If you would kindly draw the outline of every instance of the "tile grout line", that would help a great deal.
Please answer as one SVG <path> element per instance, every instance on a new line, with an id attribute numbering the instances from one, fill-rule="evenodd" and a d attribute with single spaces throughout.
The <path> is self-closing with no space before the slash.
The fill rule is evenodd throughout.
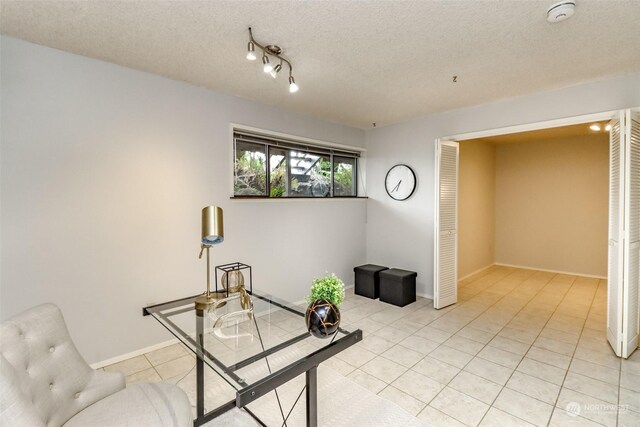
<path id="1" fill-rule="evenodd" d="M 437 343 L 438 347 L 435 348 L 431 351 L 427 353 L 420 359 L 408 368 L 407 371 L 402 374 L 396 378 L 390 383 L 386 383 L 386 381 L 380 379 L 371 374 L 368 373 L 364 371 L 361 371 L 376 378 L 382 381 L 386 384 L 380 391 L 375 394 L 378 395 L 388 388 L 388 387 L 392 387 L 399 391 L 416 400 L 422 403 L 424 403 L 424 407 L 420 409 L 416 415 L 413 416 L 415 416 L 419 415 L 429 404 L 427 401 L 425 404 L 425 402 L 410 395 L 402 390 L 401 390 L 391 384 L 394 382 L 403 375 L 407 372 L 412 371 L 413 366 L 414 367 L 424 359 L 433 351 L 439 347 L 443 343 Z M 435 321 L 443 316 L 449 312 L 450 312 L 454 310 L 449 310 L 430 322 L 418 330 L 420 330 L 427 326 L 431 323 Z M 395 363 L 398 363 L 382 355 L 385 353 L 383 352 L 375 357 L 382 357 Z M 392 348 L 399 345 L 405 348 L 406 348 L 399 343 L 403 341 L 396 343 L 393 344 L 395 345 L 389 348 Z M 436 342 L 423 337 L 417 337 L 421 338 L 436 343 Z M 404 339 L 415 335 L 415 332 L 413 333 Z M 414 371 L 414 373 L 418 373 L 419 374 L 418 372 Z M 360 369 L 360 367 L 359 367 L 355 369 Z M 400 366 L 407 367 L 403 365 L 402 365 Z M 366 362 L 365 363 L 365 364 L 369 362 L 370 361 Z M 385 352 L 388 351 L 387 349 Z M 364 363 L 363 365 L 360 366 L 364 366 Z M 399 320 L 403 318 L 398 319 Z M 407 314 L 408 315 L 411 313 Z"/>
<path id="2" fill-rule="evenodd" d="M 569 373 L 569 371 L 574 360 L 576 351 L 577 351 L 582 335 L 584 332 L 585 326 L 590 312 L 593 307 L 593 304 L 597 295 L 598 291 L 599 284 L 602 279 L 599 279 L 598 285 L 591 299 L 591 302 L 589 306 L 589 310 L 585 318 L 575 347 L 572 353 L 570 362 L 564 374 L 562 383 L 557 397 L 553 406 L 552 416 L 558 406 L 557 406 L 560 395 L 564 387 L 564 384 Z M 546 425 L 549 426 L 551 419 L 551 417 Z M 595 422 L 595 421 L 589 419 L 587 420 Z M 586 419 L 585 417 L 579 417 Z"/>
<path id="3" fill-rule="evenodd" d="M 137 370 L 126 375 L 121 371 L 115 371 L 121 373 L 125 376 L 125 380 L 126 382 L 126 377 L 137 374 L 146 370 L 151 369 L 148 367 L 144 367 L 144 368 Z M 153 366 L 146 356 L 146 354 L 142 354 L 141 357 L 142 355 L 152 369 Z M 134 358 L 126 359 L 113 365 L 109 365 L 107 366 L 112 366 L 125 361 L 134 359 L 136 357 L 132 357 Z M 139 356 L 135 356 L 138 357 L 140 357 Z"/>
<path id="4" fill-rule="evenodd" d="M 482 349 L 478 353 L 478 354 L 485 348 L 486 348 L 493 339 L 511 322 L 513 318 L 519 314 L 529 303 L 532 299 L 540 293 L 558 274 L 557 273 L 552 276 L 549 279 L 535 294 L 531 296 L 526 304 L 512 316 L 508 323 L 505 324 L 501 329 L 496 332 L 491 340 L 485 344 Z M 516 286 L 511 290 L 505 294 L 499 299 L 495 301 L 492 305 L 488 306 L 487 309 L 480 313 L 473 320 L 479 317 L 487 311 L 492 307 L 512 293 L 516 291 L 517 288 L 534 274 L 535 272 L 527 277 L 526 277 Z M 470 361 L 466 363 L 464 367 L 460 368 L 459 367 L 460 371 L 432 398 L 427 405 L 427 406 L 455 379 L 464 369 L 476 356 L 474 356 Z M 504 385 L 500 387 L 502 387 L 500 391 L 496 397 L 490 405 L 488 405 L 489 407 L 485 413 L 480 420 L 478 424 L 480 424 L 488 412 L 491 407 L 493 407 L 493 404 L 499 395 L 506 386 L 506 381 Z M 480 292 L 478 294 L 487 290 L 506 278 L 515 273 L 517 269 L 498 280 Z M 475 400 L 479 400 L 474 397 L 462 392 L 458 392 Z M 488 362 L 494 363 L 500 366 L 504 366 L 494 362 L 490 361 Z M 508 414 L 515 417 L 521 420 L 521 418 L 514 416 L 516 415 Z M 459 421 L 455 417 L 451 417 Z M 472 322 L 469 322 L 466 326 Z M 484 402 L 479 401 L 483 404 Z M 487 360 L 482 358 L 480 359 Z M 456 333 L 460 331 L 458 330 Z M 515 368 L 513 371 L 515 372 Z M 524 360 L 524 355 L 523 358 Z M 445 363 L 447 362 L 442 362 Z M 507 381 L 508 383 L 508 378 Z M 496 384 L 499 385 L 501 384 Z M 522 420 L 525 421 L 527 420 Z"/>
<path id="5" fill-rule="evenodd" d="M 493 405 L 499 396 L 505 388 L 520 393 L 520 392 L 507 387 L 507 384 L 522 362 L 526 357 L 528 353 L 534 346 L 535 342 L 539 337 L 542 332 L 561 304 L 564 300 L 566 296 L 569 292 L 574 283 L 577 279 L 578 276 L 573 276 L 575 277 L 571 284 L 554 310 L 548 318 L 544 325 L 536 337 L 529 346 L 526 353 L 522 355 L 521 359 L 514 369 L 513 368 L 511 374 L 492 403 L 489 405 L 489 409 L 493 407 Z M 540 288 L 541 289 L 537 292 L 528 300 L 527 304 L 514 315 L 512 319 L 516 317 L 520 312 L 525 309 L 527 305 L 551 283 L 555 277 L 562 273 L 556 273 Z M 512 369 L 499 363 L 495 362 L 482 358 L 483 359 L 509 369 Z M 524 394 L 526 396 L 539 401 L 548 405 L 550 405 L 546 402 L 544 402 L 534 397 Z M 528 423 L 529 422 L 513 414 L 507 413 L 512 416 Z M 508 324 L 495 334 L 494 338 L 499 334 L 502 329 L 506 328 Z M 550 382 L 536 377 L 532 377 L 548 383 Z M 543 362 L 540 362 L 536 360 L 536 362 L 542 363 L 546 365 L 554 367 L 553 365 L 549 365 Z M 480 424 L 486 415 L 486 413 L 484 414 L 480 422 Z M 518 342 L 526 345 L 526 343 L 522 343 L 523 342 L 516 340 L 512 340 Z M 493 339 L 484 346 L 489 346 L 489 344 Z M 509 352 L 507 349 L 503 351 Z M 529 375 L 524 373 L 523 373 L 525 375 Z M 495 408 L 499 410 L 499 408 Z M 552 412 L 553 414 L 553 407 Z"/>
<path id="6" fill-rule="evenodd" d="M 568 294 L 576 279 L 574 278 L 566 292 L 564 293 L 563 297 L 560 301 L 556 306 L 554 310 L 548 318 L 538 334 L 534 339 L 527 350 L 527 352 L 523 355 L 518 364 L 512 371 L 509 377 L 505 382 L 500 391 L 489 406 L 489 409 L 493 407 L 497 399 L 501 395 L 505 388 L 511 389 L 507 387 L 509 381 L 533 346 L 533 345 L 540 335 L 544 329 L 546 325 L 556 312 L 558 308 L 562 303 L 567 294 Z M 556 273 L 541 287 L 539 291 L 534 294 L 528 301 L 522 309 L 518 311 L 514 317 L 518 314 L 539 294 L 553 281 L 553 279 L 560 274 Z M 509 413 L 508 414 L 514 417 L 522 420 L 528 423 L 529 421 L 523 419 L 513 414 Z M 488 409 L 483 416 L 478 424 L 482 423 L 482 422 L 489 411 Z M 548 420 L 547 421 L 547 426 L 553 414 L 553 405 L 552 410 Z M 542 402 L 542 401 L 531 396 L 525 395 L 526 396 Z M 497 406 L 496 409 L 501 410 Z M 495 335 L 498 336 L 499 332 Z M 501 330 L 505 328 L 503 327 Z M 515 390 L 514 391 L 519 392 Z"/>
<path id="7" fill-rule="evenodd" d="M 159 365 L 154 365 L 147 355 L 148 353 L 141 354 L 148 363 L 150 367 L 146 367 L 142 369 L 138 370 L 127 375 L 125 375 L 125 382 L 127 377 L 131 376 L 150 369 L 153 369 L 161 380 L 161 381 L 165 381 L 164 380 L 155 367 L 162 364 L 171 362 L 178 359 L 185 355 L 179 356 L 174 358 L 158 364 Z M 155 351 L 169 347 L 176 344 L 170 344 L 166 346 L 156 350 Z M 134 358 L 132 358 L 124 360 L 130 360 Z M 122 371 L 117 371 L 123 373 Z M 122 362 L 117 362 L 120 363 Z"/>
<path id="8" fill-rule="evenodd" d="M 422 338 L 426 339 L 435 343 L 439 345 L 438 346 L 429 352 L 417 362 L 409 368 L 408 368 L 407 372 L 412 370 L 413 366 L 414 367 L 433 352 L 434 351 L 441 346 L 449 339 L 454 336 L 457 332 L 465 327 L 474 320 L 481 316 L 481 315 L 487 311 L 496 304 L 516 289 L 518 287 L 514 287 L 513 289 L 505 294 L 499 299 L 497 300 L 492 304 L 486 307 L 486 309 L 479 313 L 474 317 L 466 324 L 456 332 L 451 334 L 451 336 L 441 343 L 438 343 L 427 338 L 421 337 Z M 448 381 L 436 395 L 427 402 L 425 402 L 419 399 L 415 399 L 423 403 L 425 403 L 425 407 L 420 410 L 416 416 L 420 414 L 428 406 L 429 406 L 430 402 L 438 396 L 441 392 L 443 390 L 451 383 L 464 368 L 465 367 L 459 368 L 456 366 L 454 366 L 442 361 L 439 361 L 460 370 L 451 380 Z M 443 315 L 433 320 L 424 326 L 424 327 L 428 326 L 448 313 L 453 312 L 458 308 L 462 306 L 464 303 L 459 306 L 444 313 L 443 314 Z M 516 272 L 512 270 L 512 272 L 500 278 L 500 279 L 493 283 L 489 285 L 485 289 L 485 290 L 495 285 L 509 276 L 514 273 Z M 398 389 L 391 384 L 393 383 L 387 383 L 385 387 L 379 392 L 377 394 L 381 393 L 383 391 L 390 386 L 391 386 Z M 444 331 L 440 329 L 436 328 L 433 328 L 435 329 L 442 332 L 449 333 L 448 331 Z M 469 362 L 468 361 L 465 365 L 465 366 L 473 360 L 473 357 L 477 357 L 474 354 L 472 358 Z M 484 277 L 491 273 L 488 273 L 484 275 L 479 277 L 478 279 Z M 413 398 L 413 396 L 411 396 L 407 393 L 401 390 L 400 391 L 408 395 Z M 525 281 L 528 277 L 523 279 L 521 283 Z M 399 377 L 395 379 L 391 382 L 395 382 Z M 476 399 L 471 396 L 466 395 L 471 398 Z M 486 347 L 486 343 L 482 348 Z M 399 343 L 394 344 L 399 346 Z M 420 373 L 416 371 L 413 372 L 415 372 L 419 374 Z M 484 292 L 484 290 L 478 293 Z M 465 301 L 466 304 L 469 301 Z M 497 334 L 497 332 L 494 336 L 494 338 Z M 461 393 L 465 395 L 467 394 L 465 393 Z M 410 335 L 415 335 L 415 333 Z M 433 380 L 430 378 L 433 381 L 438 382 L 434 380 Z M 400 375 L 400 376 L 404 374 L 404 373 Z M 373 376 L 376 378 L 378 377 Z M 438 360 L 440 359 L 435 359 Z M 440 384 L 442 383 L 437 383 Z"/>
<path id="9" fill-rule="evenodd" d="M 529 350 L 534 347 L 535 341 L 539 338 L 541 333 L 545 328 L 548 323 L 556 312 L 558 307 L 560 306 L 567 296 L 572 288 L 579 277 L 584 277 L 582 276 L 574 276 L 574 280 L 571 283 L 571 285 L 564 294 L 562 300 L 557 304 L 556 308 L 542 328 L 541 331 L 536 337 L 525 354 L 523 355 L 521 360 L 514 370 L 513 371 L 509 379 L 510 379 L 513 374 L 517 371 L 517 368 L 524 359 L 528 353 Z M 527 304 L 528 305 L 535 296 L 540 293 L 543 289 L 547 287 L 553 279 L 554 278 L 551 278 L 545 285 L 544 287 L 533 296 L 531 298 Z M 529 397 L 551 406 L 553 407 L 552 414 L 556 407 L 554 403 L 554 405 L 550 405 L 550 404 L 534 397 L 525 394 L 525 396 Z M 593 299 L 594 301 L 596 294 L 597 296 L 597 288 L 596 286 L 596 290 L 594 293 L 591 304 L 589 305 L 590 309 L 589 311 L 590 311 L 592 306 L 593 306 Z M 543 348 L 541 348 L 541 349 L 560 355 L 567 356 L 560 353 L 557 353 L 551 350 L 547 350 Z M 553 367 L 557 368 L 556 366 L 547 364 L 548 363 L 538 361 L 534 359 L 537 362 Z M 489 360 L 489 362 L 491 362 L 504 367 L 512 369 L 508 367 L 496 362 L 493 362 Z M 544 380 L 540 378 L 534 377 L 535 378 L 550 384 L 553 384 L 548 381 Z M 583 322 L 583 326 L 582 330 L 584 330 L 584 324 L 585 324 L 588 317 L 588 313 L 587 316 Z M 501 387 L 504 388 L 508 388 L 505 382 L 505 385 Z M 565 374 L 565 378 L 566 376 L 569 368 L 567 368 Z M 520 419 L 522 419 L 512 414 L 508 414 Z M 559 392 L 562 390 L 563 386 L 559 386 L 560 388 Z M 509 388 L 509 390 L 512 390 L 521 393 L 516 390 Z M 562 273 L 556 273 L 557 274 L 552 277 L 554 277 Z M 573 361 L 573 355 L 570 360 Z M 494 407 L 492 402 L 491 406 L 489 407 Z M 481 357 L 484 361 L 488 359 L 485 359 Z M 522 309 L 518 312 L 518 313 L 523 310 Z M 580 334 L 578 339 L 580 338 L 581 334 Z M 575 353 L 576 349 L 574 349 L 574 353 Z M 503 350 L 508 352 L 510 352 L 507 350 Z M 565 332 L 560 330 L 559 330 L 561 332 Z M 576 347 L 577 349 L 577 344 L 576 343 Z M 576 316 L 572 316 L 570 317 L 574 317 Z M 557 403 L 557 399 L 556 397 L 556 401 Z M 494 398 L 494 402 L 495 404 L 495 400 Z M 583 418 L 584 420 L 584 417 L 580 417 Z M 550 421 L 549 419 L 548 424 Z M 601 280 L 603 279 L 598 279 Z M 488 342 L 487 345 L 489 344 Z M 524 374 L 527 375 L 529 374 Z M 508 379 L 507 382 L 509 381 Z M 564 384 L 564 379 L 563 382 Z M 525 421 L 527 420 L 522 420 Z M 593 420 L 588 420 L 591 421 Z"/>
<path id="10" fill-rule="evenodd" d="M 156 365 L 155 365 L 151 362 L 147 356 L 146 352 L 144 355 L 147 360 L 151 366 L 154 371 L 158 376 L 161 380 L 162 381 L 164 381 L 163 377 L 160 375 L 156 368 Z"/>

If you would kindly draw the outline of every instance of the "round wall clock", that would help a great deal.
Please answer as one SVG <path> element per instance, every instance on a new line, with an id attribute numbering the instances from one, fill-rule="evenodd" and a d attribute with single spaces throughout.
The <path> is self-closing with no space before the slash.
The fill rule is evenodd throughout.
<path id="1" fill-rule="evenodd" d="M 414 192 L 416 185 L 416 177 L 414 171 L 408 166 L 403 164 L 399 164 L 392 167 L 388 172 L 385 179 L 385 187 L 389 196 L 395 200 L 402 201 L 408 199 Z"/>

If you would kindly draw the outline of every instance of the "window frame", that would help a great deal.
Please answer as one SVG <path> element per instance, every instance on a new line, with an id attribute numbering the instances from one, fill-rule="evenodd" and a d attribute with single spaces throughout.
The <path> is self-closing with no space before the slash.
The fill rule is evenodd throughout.
<path id="1" fill-rule="evenodd" d="M 232 187 L 232 198 L 243 199 L 319 199 L 358 198 L 359 182 L 358 177 L 360 164 L 359 159 L 365 150 L 361 148 L 342 145 L 274 133 L 257 129 L 231 125 L 231 131 L 233 164 Z M 306 153 L 329 159 L 330 164 L 329 191 L 326 196 L 291 196 L 291 151 Z M 235 163 L 238 142 L 264 145 L 266 157 L 266 195 L 236 195 L 235 191 L 236 177 L 236 170 Z M 334 195 L 335 179 L 335 168 L 334 157 L 354 159 L 354 170 L 352 175 L 354 195 Z M 286 152 L 286 186 L 287 196 L 271 196 L 271 164 L 272 150 L 282 151 Z"/>

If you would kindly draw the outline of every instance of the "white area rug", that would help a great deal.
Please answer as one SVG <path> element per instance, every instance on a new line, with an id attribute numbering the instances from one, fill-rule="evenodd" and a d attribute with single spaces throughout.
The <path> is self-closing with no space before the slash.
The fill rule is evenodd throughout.
<path id="1" fill-rule="evenodd" d="M 380 397 L 328 367 L 320 366 L 318 370 L 318 422 L 320 426 L 343 427 L 422 427 L 430 424 L 419 420 L 388 400 Z M 205 380 L 205 408 L 209 411 L 235 398 L 235 391 L 215 373 L 207 369 Z M 283 426 L 283 419 L 274 391 L 252 403 L 247 407 L 269 427 Z M 244 411 L 233 409 L 205 425 L 209 427 L 232 427 L 259 426 L 251 416 Z M 289 413 L 305 384 L 305 377 L 302 375 L 277 389 L 285 416 Z M 287 420 L 287 427 L 300 427 L 305 425 L 306 413 L 305 392 L 300 399 Z M 177 383 L 188 395 L 193 405 L 195 402 L 195 388 L 196 376 L 194 370 Z M 286 358 L 269 360 L 273 370 L 286 363 L 289 359 L 295 358 L 295 350 Z M 265 364 L 242 373 L 245 379 L 261 373 L 266 368 Z"/>

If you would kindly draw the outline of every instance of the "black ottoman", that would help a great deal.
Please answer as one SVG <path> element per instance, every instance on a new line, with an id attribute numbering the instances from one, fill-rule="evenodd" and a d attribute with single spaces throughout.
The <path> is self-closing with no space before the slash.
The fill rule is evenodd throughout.
<path id="1" fill-rule="evenodd" d="M 370 264 L 359 266 L 354 268 L 355 276 L 355 294 L 374 299 L 379 298 L 379 272 L 389 269 L 387 267 Z"/>
<path id="2" fill-rule="evenodd" d="M 386 302 L 398 306 L 403 307 L 416 301 L 416 282 L 417 272 L 409 271 L 398 269 L 388 269 L 379 273 L 380 277 L 380 301 Z"/>

